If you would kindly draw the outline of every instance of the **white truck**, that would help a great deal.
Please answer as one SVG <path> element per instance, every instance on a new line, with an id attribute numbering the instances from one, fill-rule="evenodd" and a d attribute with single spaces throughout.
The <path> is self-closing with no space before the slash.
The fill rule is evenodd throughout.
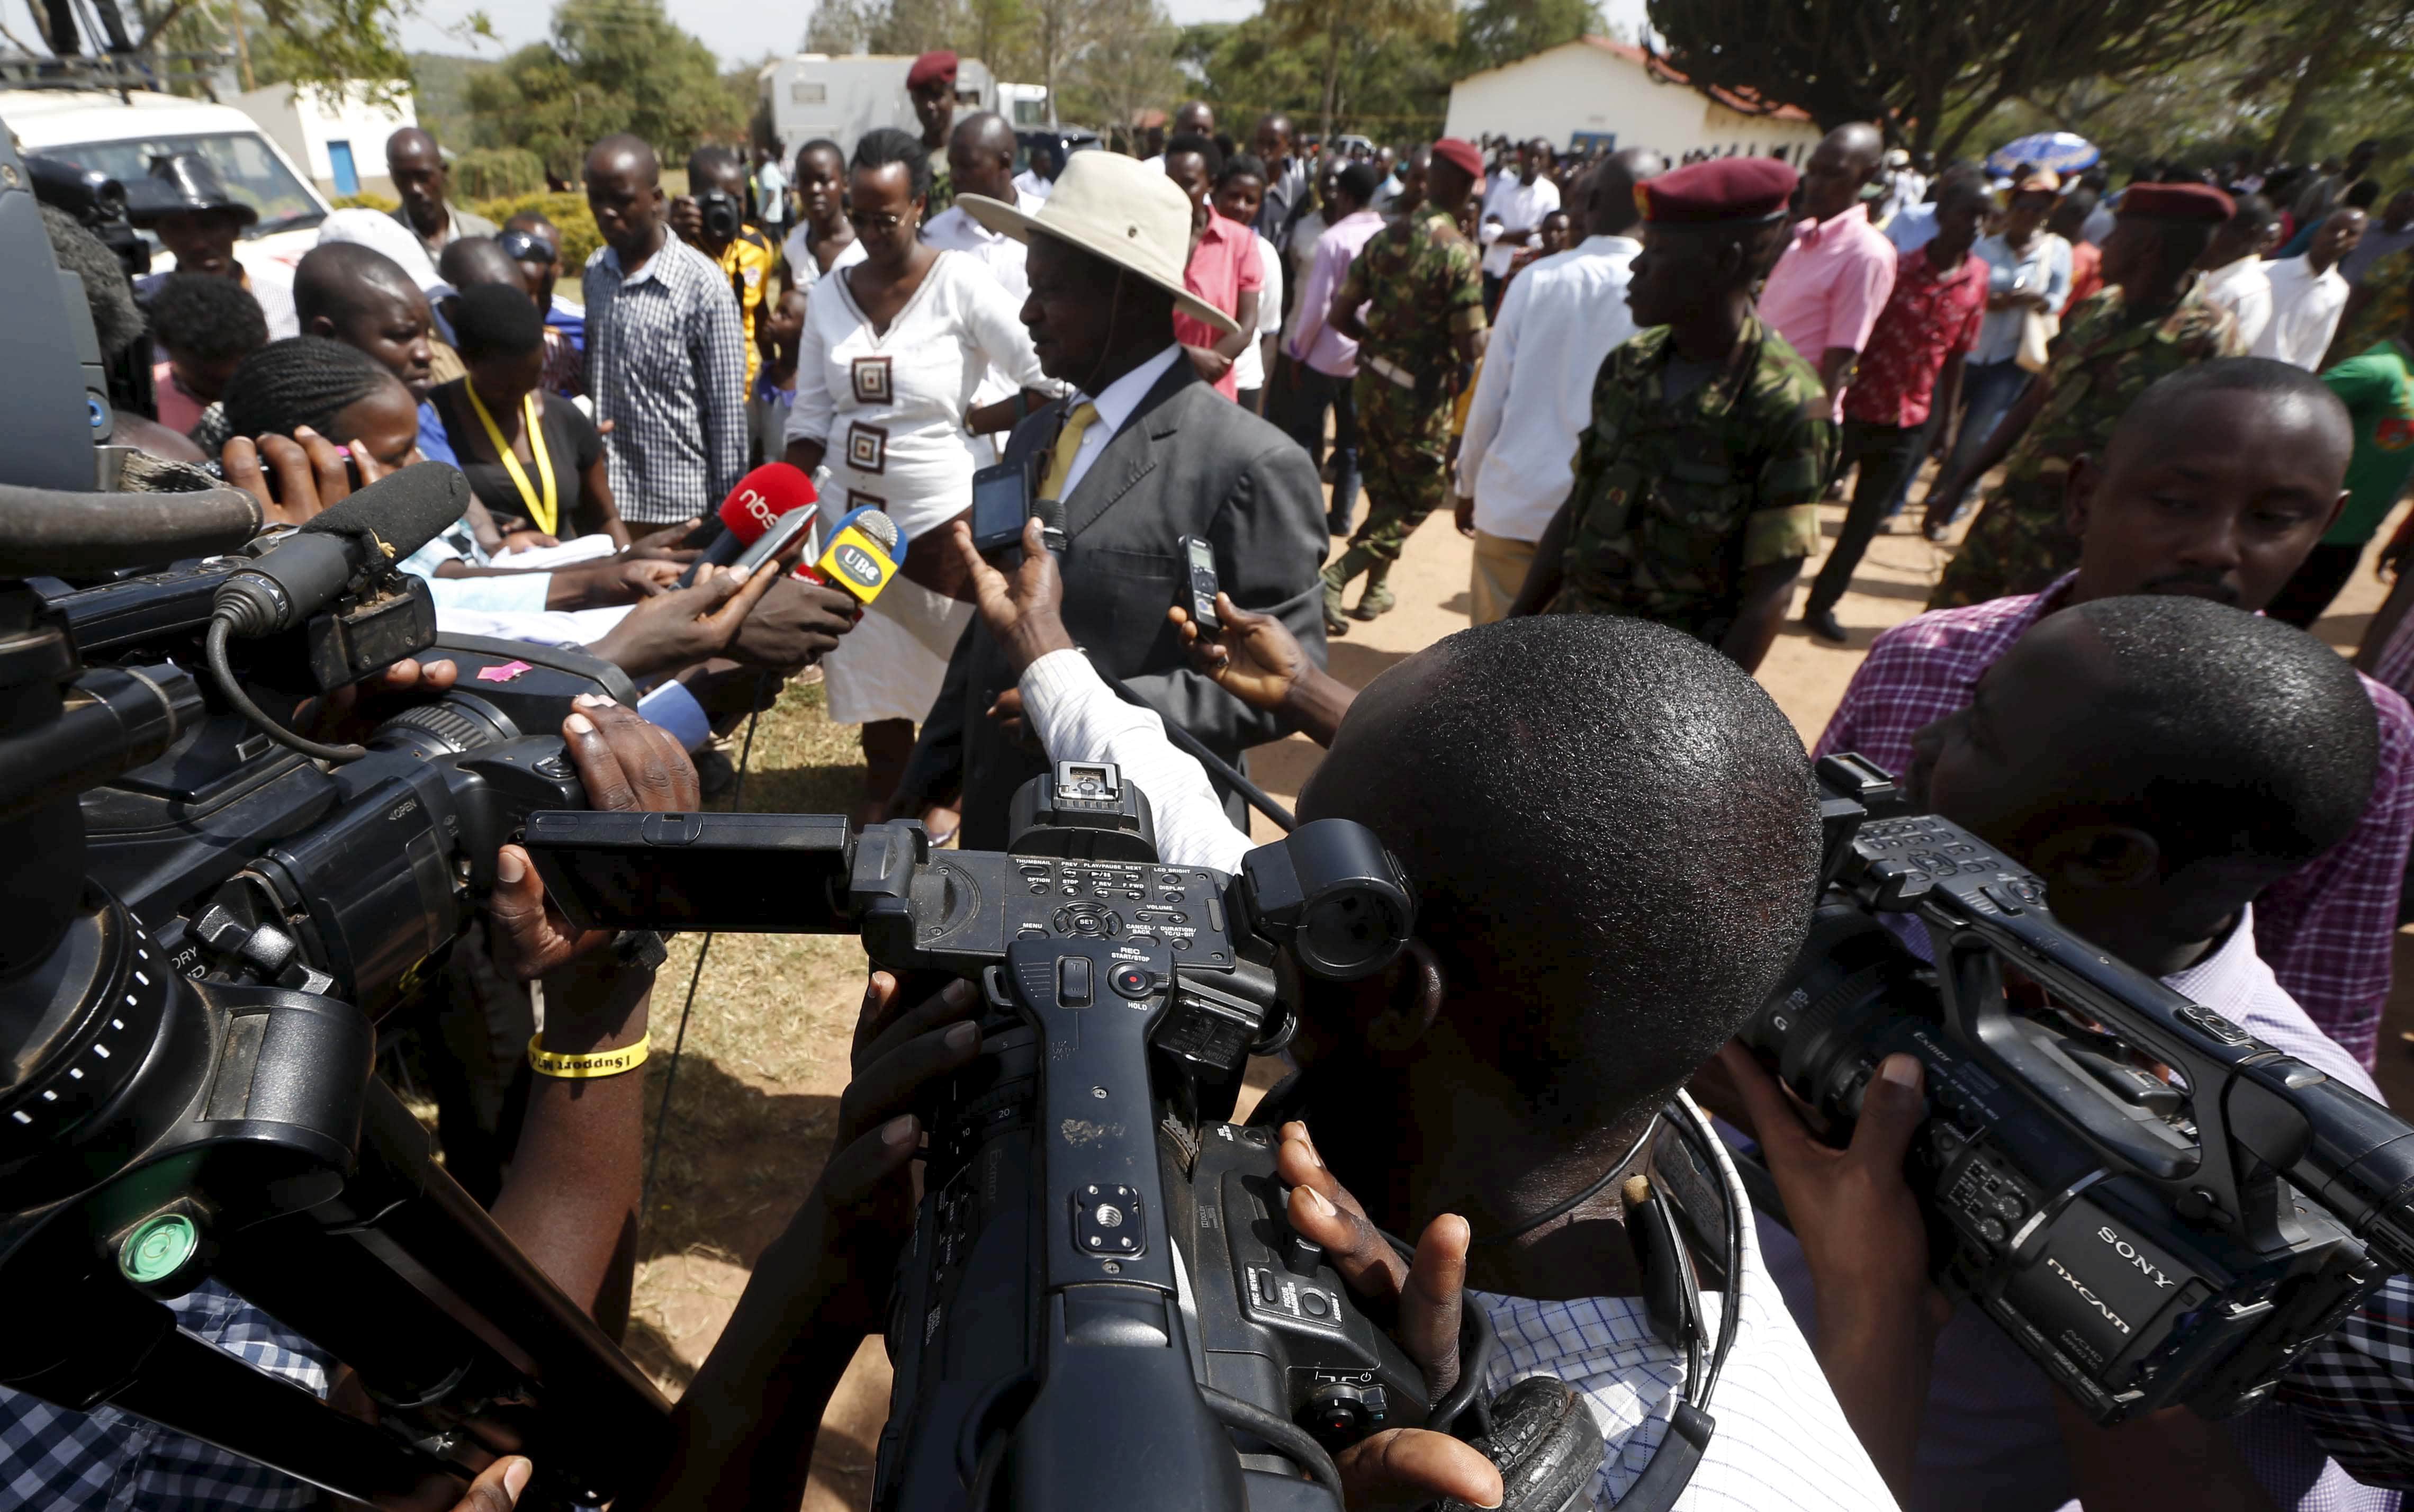
<path id="1" fill-rule="evenodd" d="M 127 182 L 143 178 L 153 158 L 178 153 L 198 153 L 213 163 L 230 191 L 259 210 L 260 218 L 236 247 L 238 261 L 277 262 L 289 269 L 318 242 L 318 227 L 331 210 L 310 181 L 244 111 L 209 101 L 151 92 L 43 88 L 0 89 L 0 118 L 13 134 L 19 152 L 40 152 Z M 173 259 L 163 252 L 155 255 L 154 271 L 171 269 Z"/>
<path id="2" fill-rule="evenodd" d="M 920 127 L 904 83 L 914 57 L 876 54 L 845 56 L 807 53 L 765 63 L 759 74 L 760 96 L 775 133 L 790 157 L 807 142 L 825 137 L 850 152 L 864 133 L 888 126 L 918 134 Z M 1047 122 L 1047 91 L 1042 86 L 998 83 L 980 59 L 961 59 L 957 82 L 958 115 L 982 110 L 998 110 L 1017 127 Z"/>

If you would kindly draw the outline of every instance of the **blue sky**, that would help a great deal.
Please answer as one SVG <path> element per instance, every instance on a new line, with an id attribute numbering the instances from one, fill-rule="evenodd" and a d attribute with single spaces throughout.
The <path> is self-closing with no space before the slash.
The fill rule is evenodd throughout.
<path id="1" fill-rule="evenodd" d="M 543 38 L 549 22 L 551 5 L 524 0 L 507 6 L 483 0 L 425 0 L 421 13 L 401 27 L 406 43 L 411 50 L 499 56 L 506 50 Z M 725 62 L 756 59 L 767 51 L 786 52 L 797 46 L 812 8 L 810 0 L 778 0 L 767 7 L 762 0 L 667 0 L 671 14 L 682 26 L 703 38 Z M 1258 10 L 1258 0 L 1167 0 L 1174 19 L 1185 23 L 1244 19 Z M 481 7 L 485 10 L 507 46 L 469 49 L 444 29 Z M 1641 22 L 1644 0 L 1604 0 L 1602 8 L 1612 23 L 1626 31 Z"/>

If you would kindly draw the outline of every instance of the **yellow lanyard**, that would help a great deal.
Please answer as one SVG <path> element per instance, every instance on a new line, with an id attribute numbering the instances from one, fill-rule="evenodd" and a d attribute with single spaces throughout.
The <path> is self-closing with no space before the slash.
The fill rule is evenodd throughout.
<path id="1" fill-rule="evenodd" d="M 557 484 L 542 431 L 537 394 L 533 390 L 524 397 L 524 423 L 543 487 L 541 499 L 470 382 L 464 379 L 463 387 L 475 412 L 528 508 L 532 522 L 540 531 L 549 535 L 557 533 L 558 507 Z"/>

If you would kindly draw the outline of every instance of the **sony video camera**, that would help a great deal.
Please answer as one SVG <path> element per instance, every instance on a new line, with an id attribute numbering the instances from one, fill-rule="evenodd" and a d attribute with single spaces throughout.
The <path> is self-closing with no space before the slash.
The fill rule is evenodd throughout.
<path id="1" fill-rule="evenodd" d="M 2414 1130 L 2388 1110 L 2081 940 L 2053 919 L 2040 880 L 1982 838 L 1933 816 L 1870 817 L 1900 806 L 1892 778 L 1855 756 L 1820 761 L 1827 849 L 1823 895 L 1797 970 L 1743 1033 L 1793 1091 L 1840 1129 L 1848 1128 L 1878 1063 L 1898 1051 L 1923 1061 L 1930 1113 L 1913 1146 L 1909 1174 L 1930 1220 L 1931 1257 L 1944 1281 L 1976 1303 L 2098 1421 L 2109 1424 L 2180 1402 L 2216 1418 L 2256 1406 L 2305 1347 L 2331 1331 L 2386 1274 L 2414 1268 Z M 1879 916 L 1919 923 L 1929 948 L 1924 961 Z"/>
<path id="2" fill-rule="evenodd" d="M 1421 1373 L 1357 1309 L 1318 1247 L 1289 1229 L 1269 1133 L 1229 1122 L 1247 1056 L 1287 1043 L 1290 1024 L 1271 969 L 1278 945 L 1307 973 L 1349 981 L 1382 968 L 1414 926 L 1413 893 L 1375 835 L 1349 821 L 1321 820 L 1247 855 L 1239 876 L 1156 861 L 1146 802 L 1109 763 L 1064 763 L 1018 796 L 1019 830 L 1008 853 L 934 852 L 920 824 L 898 820 L 851 832 L 844 818 L 767 815 L 537 813 L 526 838 L 551 892 L 582 926 L 860 934 L 872 958 L 921 992 L 950 977 L 980 983 L 985 1050 L 946 1086 L 931 1120 L 924 1196 L 893 1295 L 888 1346 L 898 1375 L 873 1495 L 883 1512 L 1058 1506 L 1336 1509 L 1341 1494 L 1330 1453 L 1384 1428 L 1429 1421 Z"/>

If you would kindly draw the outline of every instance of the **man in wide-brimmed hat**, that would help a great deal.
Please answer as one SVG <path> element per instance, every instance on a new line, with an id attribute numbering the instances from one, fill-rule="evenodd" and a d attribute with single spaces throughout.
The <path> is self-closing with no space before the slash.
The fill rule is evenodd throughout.
<path id="1" fill-rule="evenodd" d="M 1028 467 L 1033 498 L 1062 502 L 1064 621 L 1106 673 L 1121 678 L 1164 716 L 1238 766 L 1243 750 L 1288 732 L 1276 717 L 1250 711 L 1189 666 L 1165 612 L 1189 586 L 1184 537 L 1209 543 L 1221 588 L 1241 606 L 1278 616 L 1320 665 L 1324 654 L 1319 571 L 1326 543 L 1322 492 L 1307 456 L 1276 427 L 1224 399 L 1199 379 L 1172 332 L 1176 307 L 1226 332 L 1231 321 L 1184 286 L 1192 206 L 1173 182 L 1137 160 L 1103 152 L 1076 154 L 1035 213 L 986 197 L 961 194 L 956 202 L 984 228 L 1028 242 L 1029 295 L 1021 313 L 1045 372 L 1075 392 L 1026 417 L 1013 431 L 1005 456 Z M 924 726 L 897 801 L 916 804 L 960 790 L 965 848 L 1004 848 L 1008 798 L 1027 778 L 1047 771 L 1046 756 L 1023 739 L 1015 668 L 977 626 L 958 644 L 940 699 Z"/>
<path id="2" fill-rule="evenodd" d="M 261 219 L 257 209 L 230 191 L 213 162 L 198 153 L 178 153 L 153 158 L 147 176 L 126 183 L 128 219 L 134 227 L 152 231 L 176 261 L 174 271 L 232 279 L 242 284 L 261 307 L 271 340 L 299 335 L 291 291 L 292 268 L 261 257 L 245 262 L 235 251 L 239 236 Z M 137 294 L 146 299 L 166 274 L 160 272 L 142 280 Z"/>

